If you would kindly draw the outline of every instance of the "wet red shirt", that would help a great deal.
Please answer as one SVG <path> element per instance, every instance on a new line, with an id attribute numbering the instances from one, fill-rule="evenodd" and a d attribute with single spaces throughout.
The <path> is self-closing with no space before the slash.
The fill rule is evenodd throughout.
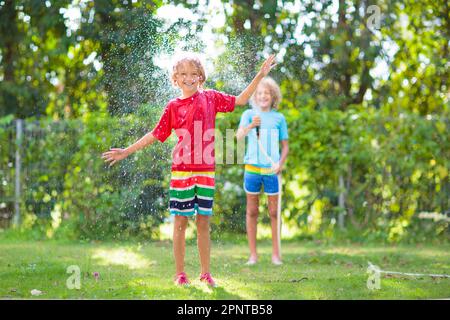
<path id="1" fill-rule="evenodd" d="M 214 138 L 215 120 L 217 112 L 230 112 L 234 110 L 236 97 L 213 90 L 202 90 L 196 92 L 193 96 L 184 99 L 178 98 L 170 100 L 165 108 L 161 117 L 158 123 L 152 131 L 152 133 L 159 141 L 164 142 L 171 134 L 173 128 L 178 137 L 178 142 L 173 151 L 172 171 L 214 171 L 215 167 L 214 148 Z"/>

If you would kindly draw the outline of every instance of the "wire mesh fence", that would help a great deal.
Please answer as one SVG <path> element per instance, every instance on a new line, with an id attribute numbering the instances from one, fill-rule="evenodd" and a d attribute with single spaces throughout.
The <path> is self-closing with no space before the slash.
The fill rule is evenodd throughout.
<path id="1" fill-rule="evenodd" d="M 110 169 L 101 158 L 101 152 L 109 148 L 127 145 L 148 131 L 148 120 L 155 122 L 151 115 L 142 120 L 138 117 L 116 118 L 94 117 L 87 121 L 79 119 L 55 121 L 49 119 L 37 120 L 15 120 L 0 124 L 0 228 L 7 228 L 13 225 L 22 225 L 30 219 L 34 221 L 42 220 L 44 224 L 50 223 L 50 228 L 56 228 L 64 220 L 71 220 L 85 233 L 102 233 L 104 229 L 114 229 L 116 233 L 126 230 L 150 229 L 164 219 L 166 201 L 163 186 L 170 170 L 170 144 L 158 144 L 154 147 L 129 157 Z"/>
<path id="2" fill-rule="evenodd" d="M 20 210 L 27 207 L 39 216 L 48 216 L 55 203 L 55 197 L 36 196 L 40 194 L 55 194 L 63 191 L 63 173 L 61 169 L 67 166 L 72 156 L 68 153 L 58 153 L 48 145 L 49 141 L 53 141 L 55 147 L 59 144 L 70 144 L 75 142 L 67 140 L 67 137 L 75 137 L 84 129 L 81 121 L 62 121 L 42 122 L 38 120 L 32 121 L 25 121 L 20 119 L 1 126 L 0 145 L 1 156 L 0 161 L 0 209 L 1 219 L 0 226 L 6 227 L 9 223 L 19 224 L 21 219 Z M 50 157 L 53 161 L 48 161 Z"/>

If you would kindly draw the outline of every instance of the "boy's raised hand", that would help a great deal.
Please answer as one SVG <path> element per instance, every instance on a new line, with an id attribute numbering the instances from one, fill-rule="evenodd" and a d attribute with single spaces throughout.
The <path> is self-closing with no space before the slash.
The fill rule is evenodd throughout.
<path id="1" fill-rule="evenodd" d="M 274 63 L 275 59 L 275 55 L 273 53 L 272 55 L 268 57 L 261 67 L 261 68 L 258 73 L 248 86 L 242 91 L 240 95 L 236 97 L 235 105 L 242 106 L 246 105 L 249 99 L 256 89 L 258 85 L 259 82 L 269 73 L 272 68 L 276 66 L 276 63 Z"/>
<path id="2" fill-rule="evenodd" d="M 267 58 L 261 67 L 260 72 L 261 75 L 265 77 L 266 76 L 267 76 L 271 69 L 276 66 L 275 58 L 275 54 L 272 54 Z"/>
<path id="3" fill-rule="evenodd" d="M 103 153 L 101 158 L 106 160 L 104 161 L 106 162 L 110 162 L 109 167 L 110 167 L 116 163 L 116 162 L 121 160 L 127 157 L 128 155 L 125 151 L 125 149 L 119 148 L 111 148 L 110 151 L 105 152 Z"/>

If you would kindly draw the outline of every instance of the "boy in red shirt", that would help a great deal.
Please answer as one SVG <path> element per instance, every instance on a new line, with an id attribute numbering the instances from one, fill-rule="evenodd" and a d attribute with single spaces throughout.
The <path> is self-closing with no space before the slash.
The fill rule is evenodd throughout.
<path id="1" fill-rule="evenodd" d="M 177 60 L 173 67 L 172 82 L 181 89 L 181 97 L 170 100 L 165 108 L 161 117 L 155 128 L 133 144 L 125 149 L 113 148 L 102 154 L 102 158 L 111 165 L 125 158 L 131 154 L 153 143 L 157 140 L 163 142 L 170 136 L 173 128 L 178 137 L 178 142 L 173 152 L 172 173 L 170 185 L 170 213 L 174 215 L 173 246 L 176 268 L 175 284 L 180 285 L 188 285 L 189 281 L 184 270 L 185 242 L 185 233 L 189 216 L 196 214 L 197 234 L 197 239 L 201 268 L 200 280 L 213 287 L 216 285 L 210 273 L 210 248 L 209 219 L 212 214 L 215 181 L 214 137 L 215 119 L 217 112 L 233 112 L 235 105 L 245 106 L 261 79 L 265 77 L 274 66 L 275 55 L 271 55 L 264 63 L 255 77 L 243 92 L 237 97 L 213 90 L 203 90 L 203 84 L 206 79 L 204 68 L 200 60 L 194 56 L 185 56 Z"/>

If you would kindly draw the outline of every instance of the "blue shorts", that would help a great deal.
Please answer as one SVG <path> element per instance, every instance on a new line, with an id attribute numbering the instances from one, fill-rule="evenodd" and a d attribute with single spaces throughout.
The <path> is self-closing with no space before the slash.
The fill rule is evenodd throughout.
<path id="1" fill-rule="evenodd" d="M 244 189 L 246 193 L 251 194 L 260 194 L 262 185 L 263 186 L 265 194 L 270 195 L 277 195 L 279 192 L 279 185 L 278 176 L 274 174 L 270 175 L 263 175 L 251 173 L 245 171 L 244 176 Z"/>

